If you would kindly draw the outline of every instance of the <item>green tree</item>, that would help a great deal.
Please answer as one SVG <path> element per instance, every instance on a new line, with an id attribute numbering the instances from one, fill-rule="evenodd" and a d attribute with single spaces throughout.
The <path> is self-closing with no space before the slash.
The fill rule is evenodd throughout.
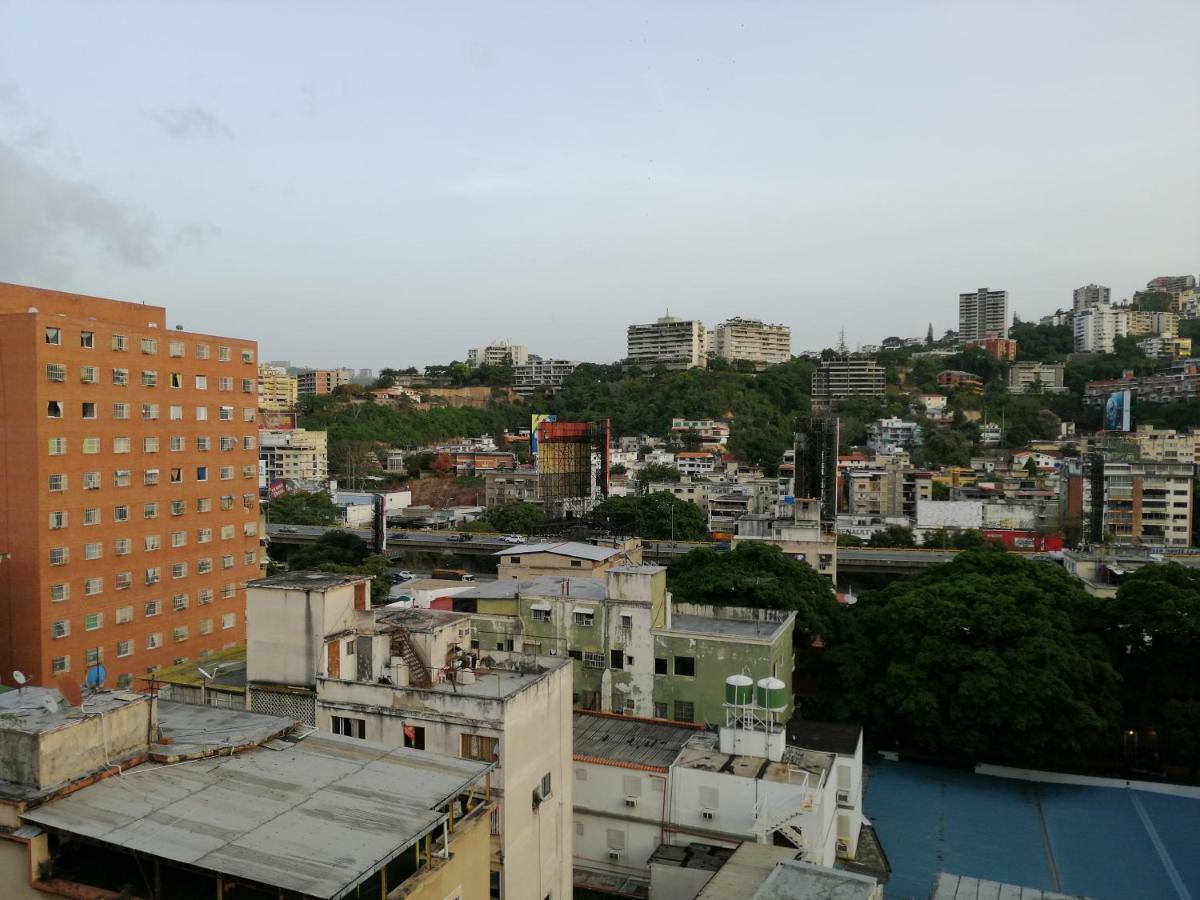
<path id="1" fill-rule="evenodd" d="M 350 532 L 342 531 L 332 531 L 324 534 L 313 544 L 302 547 L 289 558 L 288 563 L 291 570 L 313 570 L 372 576 L 371 595 L 374 602 L 384 599 L 388 596 L 389 586 L 386 577 L 389 564 L 387 558 L 379 554 L 373 554 L 365 541 Z"/>
<path id="2" fill-rule="evenodd" d="M 267 519 L 271 524 L 282 524 L 316 526 L 329 526 L 336 525 L 338 521 L 338 509 L 328 494 L 293 491 L 268 502 Z"/>
<path id="3" fill-rule="evenodd" d="M 856 535 L 845 533 L 839 533 L 837 536 L 837 546 L 842 547 L 861 547 L 865 545 L 865 541 Z"/>
<path id="4" fill-rule="evenodd" d="M 496 531 L 517 533 L 524 535 L 536 532 L 546 523 L 544 513 L 540 506 L 523 502 L 512 502 L 488 509 L 485 515 L 486 524 Z"/>
<path id="5" fill-rule="evenodd" d="M 971 444 L 963 434 L 951 427 L 935 427 L 927 434 L 922 446 L 916 454 L 924 465 L 970 466 Z"/>
<path id="6" fill-rule="evenodd" d="M 804 562 L 786 555 L 776 546 L 760 542 L 742 542 L 729 552 L 718 552 L 709 548 L 696 549 L 673 562 L 668 569 L 668 586 L 677 602 L 789 610 L 797 613 L 795 631 L 798 644 L 807 643 L 810 636 L 820 635 L 828 642 L 838 633 L 841 613 L 830 582 Z"/>
<path id="7" fill-rule="evenodd" d="M 861 721 L 880 746 L 896 746 L 959 761 L 987 760 L 1038 766 L 1074 765 L 1109 732 L 1115 721 L 1119 680 L 1101 641 L 1085 628 L 1095 601 L 1063 570 L 992 549 L 962 552 L 954 560 L 910 580 L 895 582 L 884 591 L 865 594 L 849 612 L 850 639 L 833 650 L 842 683 L 822 697 L 827 712 Z"/>
<path id="8" fill-rule="evenodd" d="M 706 517 L 699 507 L 664 491 L 646 495 L 609 498 L 595 508 L 590 518 L 595 528 L 611 533 L 657 540 L 706 541 L 709 537 Z"/>
<path id="9" fill-rule="evenodd" d="M 866 545 L 874 548 L 913 548 L 917 545 L 911 529 L 900 525 L 890 525 L 882 530 L 872 534 Z"/>

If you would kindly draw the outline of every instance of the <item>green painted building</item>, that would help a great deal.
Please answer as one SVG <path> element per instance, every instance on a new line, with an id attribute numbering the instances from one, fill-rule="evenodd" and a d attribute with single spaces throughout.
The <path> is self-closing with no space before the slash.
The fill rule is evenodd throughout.
<path id="1" fill-rule="evenodd" d="M 603 578 L 550 576 L 486 583 L 453 597 L 454 610 L 472 613 L 473 644 L 483 656 L 490 650 L 515 650 L 533 654 L 564 655 L 574 659 L 574 696 L 576 707 L 711 724 L 724 723 L 724 678 L 742 672 L 756 679 L 772 675 L 783 680 L 791 698 L 793 613 L 742 608 L 674 605 L 666 588 L 665 567 L 640 565 L 610 568 Z"/>

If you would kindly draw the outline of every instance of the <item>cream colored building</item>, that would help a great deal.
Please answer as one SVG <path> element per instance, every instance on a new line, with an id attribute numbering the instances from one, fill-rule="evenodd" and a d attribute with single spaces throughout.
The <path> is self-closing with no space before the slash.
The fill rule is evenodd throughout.
<path id="1" fill-rule="evenodd" d="M 330 394 L 338 387 L 349 384 L 353 375 L 352 371 L 348 369 L 335 369 L 333 370 L 311 370 L 300 372 L 297 376 L 297 390 L 299 396 L 320 395 Z"/>
<path id="2" fill-rule="evenodd" d="M 1126 318 L 1126 334 L 1130 336 L 1149 336 L 1174 337 L 1178 335 L 1179 315 L 1173 312 L 1155 312 L 1131 309 L 1124 309 L 1119 311 Z"/>
<path id="3" fill-rule="evenodd" d="M 664 316 L 649 324 L 629 325 L 627 331 L 627 358 L 630 363 L 649 368 L 660 366 L 669 369 L 682 369 L 705 366 L 707 359 L 707 333 L 703 323 L 698 320 L 685 320 L 670 316 Z"/>
<path id="4" fill-rule="evenodd" d="M 1138 341 L 1137 347 L 1148 357 L 1158 359 L 1176 360 L 1188 358 L 1192 355 L 1192 340 L 1188 338 L 1183 338 L 1171 336 L 1155 336 Z"/>
<path id="5" fill-rule="evenodd" d="M 277 479 L 320 482 L 328 479 L 327 433 L 323 431 L 309 431 L 305 429 L 260 429 L 259 438 L 261 486 L 265 486 Z"/>
<path id="6" fill-rule="evenodd" d="M 1127 446 L 1136 447 L 1136 455 L 1141 459 L 1165 462 L 1186 462 L 1200 463 L 1200 432 L 1178 432 L 1173 429 L 1139 429 L 1139 430 L 1121 435 L 1116 439 Z"/>
<path id="7" fill-rule="evenodd" d="M 258 393 L 259 409 L 269 411 L 288 411 L 295 408 L 298 398 L 296 377 L 289 375 L 284 368 L 268 365 L 258 365 Z"/>
<path id="8" fill-rule="evenodd" d="M 572 661 L 568 658 L 471 649 L 471 617 L 463 613 L 422 609 L 394 610 L 369 608 L 369 578 L 320 572 L 290 572 L 247 584 L 247 691 L 252 709 L 299 717 L 325 732 L 427 752 L 434 759 L 448 756 L 491 764 L 490 880 L 493 893 L 507 900 L 550 897 L 565 900 L 572 896 Z"/>
<path id="9" fill-rule="evenodd" d="M 516 545 L 499 551 L 495 554 L 499 559 L 498 580 L 531 579 L 543 576 L 556 575 L 603 578 L 605 573 L 611 566 L 636 565 L 641 563 L 641 546 L 639 540 L 635 539 L 616 546 L 603 546 L 573 541 Z"/>
<path id="10" fill-rule="evenodd" d="M 709 348 L 713 355 L 732 361 L 744 361 L 760 365 L 773 365 L 788 361 L 791 357 L 791 342 L 790 327 L 780 324 L 766 324 L 761 321 L 735 317 L 716 326 L 712 333 L 712 340 Z"/>

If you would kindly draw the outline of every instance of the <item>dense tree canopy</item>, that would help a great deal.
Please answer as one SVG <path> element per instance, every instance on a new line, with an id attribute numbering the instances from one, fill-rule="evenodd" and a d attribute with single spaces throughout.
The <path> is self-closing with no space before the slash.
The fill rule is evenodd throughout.
<path id="1" fill-rule="evenodd" d="M 343 531 L 332 531 L 323 535 L 313 544 L 304 546 L 291 553 L 288 559 L 289 568 L 293 570 L 314 570 L 374 576 L 371 585 L 372 599 L 377 601 L 387 597 L 390 588 L 386 578 L 388 563 L 386 557 L 372 553 L 370 547 L 356 535 Z"/>
<path id="2" fill-rule="evenodd" d="M 838 631 L 841 612 L 829 581 L 803 562 L 786 555 L 776 546 L 758 542 L 742 542 L 726 553 L 707 548 L 693 550 L 671 564 L 668 570 L 668 585 L 677 601 L 721 606 L 728 605 L 789 610 L 797 613 L 795 631 L 798 642 L 815 635 L 822 635 L 828 642 Z"/>
<path id="3" fill-rule="evenodd" d="M 1043 325 L 1023 322 L 1015 324 L 1010 328 L 1009 337 L 1017 341 L 1017 361 L 1063 362 L 1074 349 L 1074 338 L 1073 329 L 1067 325 Z"/>
<path id="4" fill-rule="evenodd" d="M 545 523 L 545 516 L 541 507 L 530 503 L 520 502 L 512 502 L 489 508 L 481 522 L 475 523 L 480 527 L 470 530 L 488 530 L 525 535 L 538 531 Z"/>
<path id="5" fill-rule="evenodd" d="M 336 525 L 338 521 L 338 509 L 328 494 L 294 491 L 283 495 L 273 500 L 268 504 L 267 519 L 271 524 L 284 524 L 314 526 L 329 526 Z"/>
<path id="6" fill-rule="evenodd" d="M 867 542 L 867 546 L 875 548 L 913 548 L 917 545 L 912 529 L 900 525 L 890 525 L 872 534 Z"/>
<path id="7" fill-rule="evenodd" d="M 1119 680 L 1101 640 L 1081 627 L 1094 613 L 1094 600 L 1061 569 L 990 549 L 963 552 L 952 562 L 863 597 L 849 612 L 850 638 L 834 649 L 841 680 L 837 690 L 827 691 L 823 701 L 834 714 L 862 721 L 875 741 L 884 746 L 895 744 L 945 758 L 979 759 L 1036 765 L 1072 765 L 1115 725 Z"/>
<path id="8" fill-rule="evenodd" d="M 590 517 L 594 526 L 603 532 L 660 540 L 703 541 L 709 538 L 706 516 L 698 506 L 680 499 L 665 491 L 639 496 L 612 497 L 597 506 Z"/>

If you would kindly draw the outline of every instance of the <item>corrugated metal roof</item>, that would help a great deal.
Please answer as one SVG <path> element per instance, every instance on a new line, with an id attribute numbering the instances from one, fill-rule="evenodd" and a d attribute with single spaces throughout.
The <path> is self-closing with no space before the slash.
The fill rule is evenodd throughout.
<path id="1" fill-rule="evenodd" d="M 144 765 L 87 787 L 23 815 L 28 822 L 206 870 L 320 898 L 340 898 L 439 823 L 444 816 L 435 809 L 490 768 L 482 763 L 329 735 L 313 735 L 283 751 L 256 750 L 237 755 L 164 766 Z"/>
<path id="2" fill-rule="evenodd" d="M 670 767 L 688 740 L 696 734 L 697 729 L 674 723 L 623 716 L 577 712 L 574 717 L 574 754 L 576 758 L 605 763 L 644 766 L 664 770 Z"/>
<path id="3" fill-rule="evenodd" d="M 565 542 L 517 545 L 497 551 L 494 555 L 500 556 L 525 555 L 540 553 L 550 553 L 556 555 L 586 559 L 594 561 L 602 561 L 623 553 L 619 549 L 595 546 L 587 543 L 569 541 Z"/>

